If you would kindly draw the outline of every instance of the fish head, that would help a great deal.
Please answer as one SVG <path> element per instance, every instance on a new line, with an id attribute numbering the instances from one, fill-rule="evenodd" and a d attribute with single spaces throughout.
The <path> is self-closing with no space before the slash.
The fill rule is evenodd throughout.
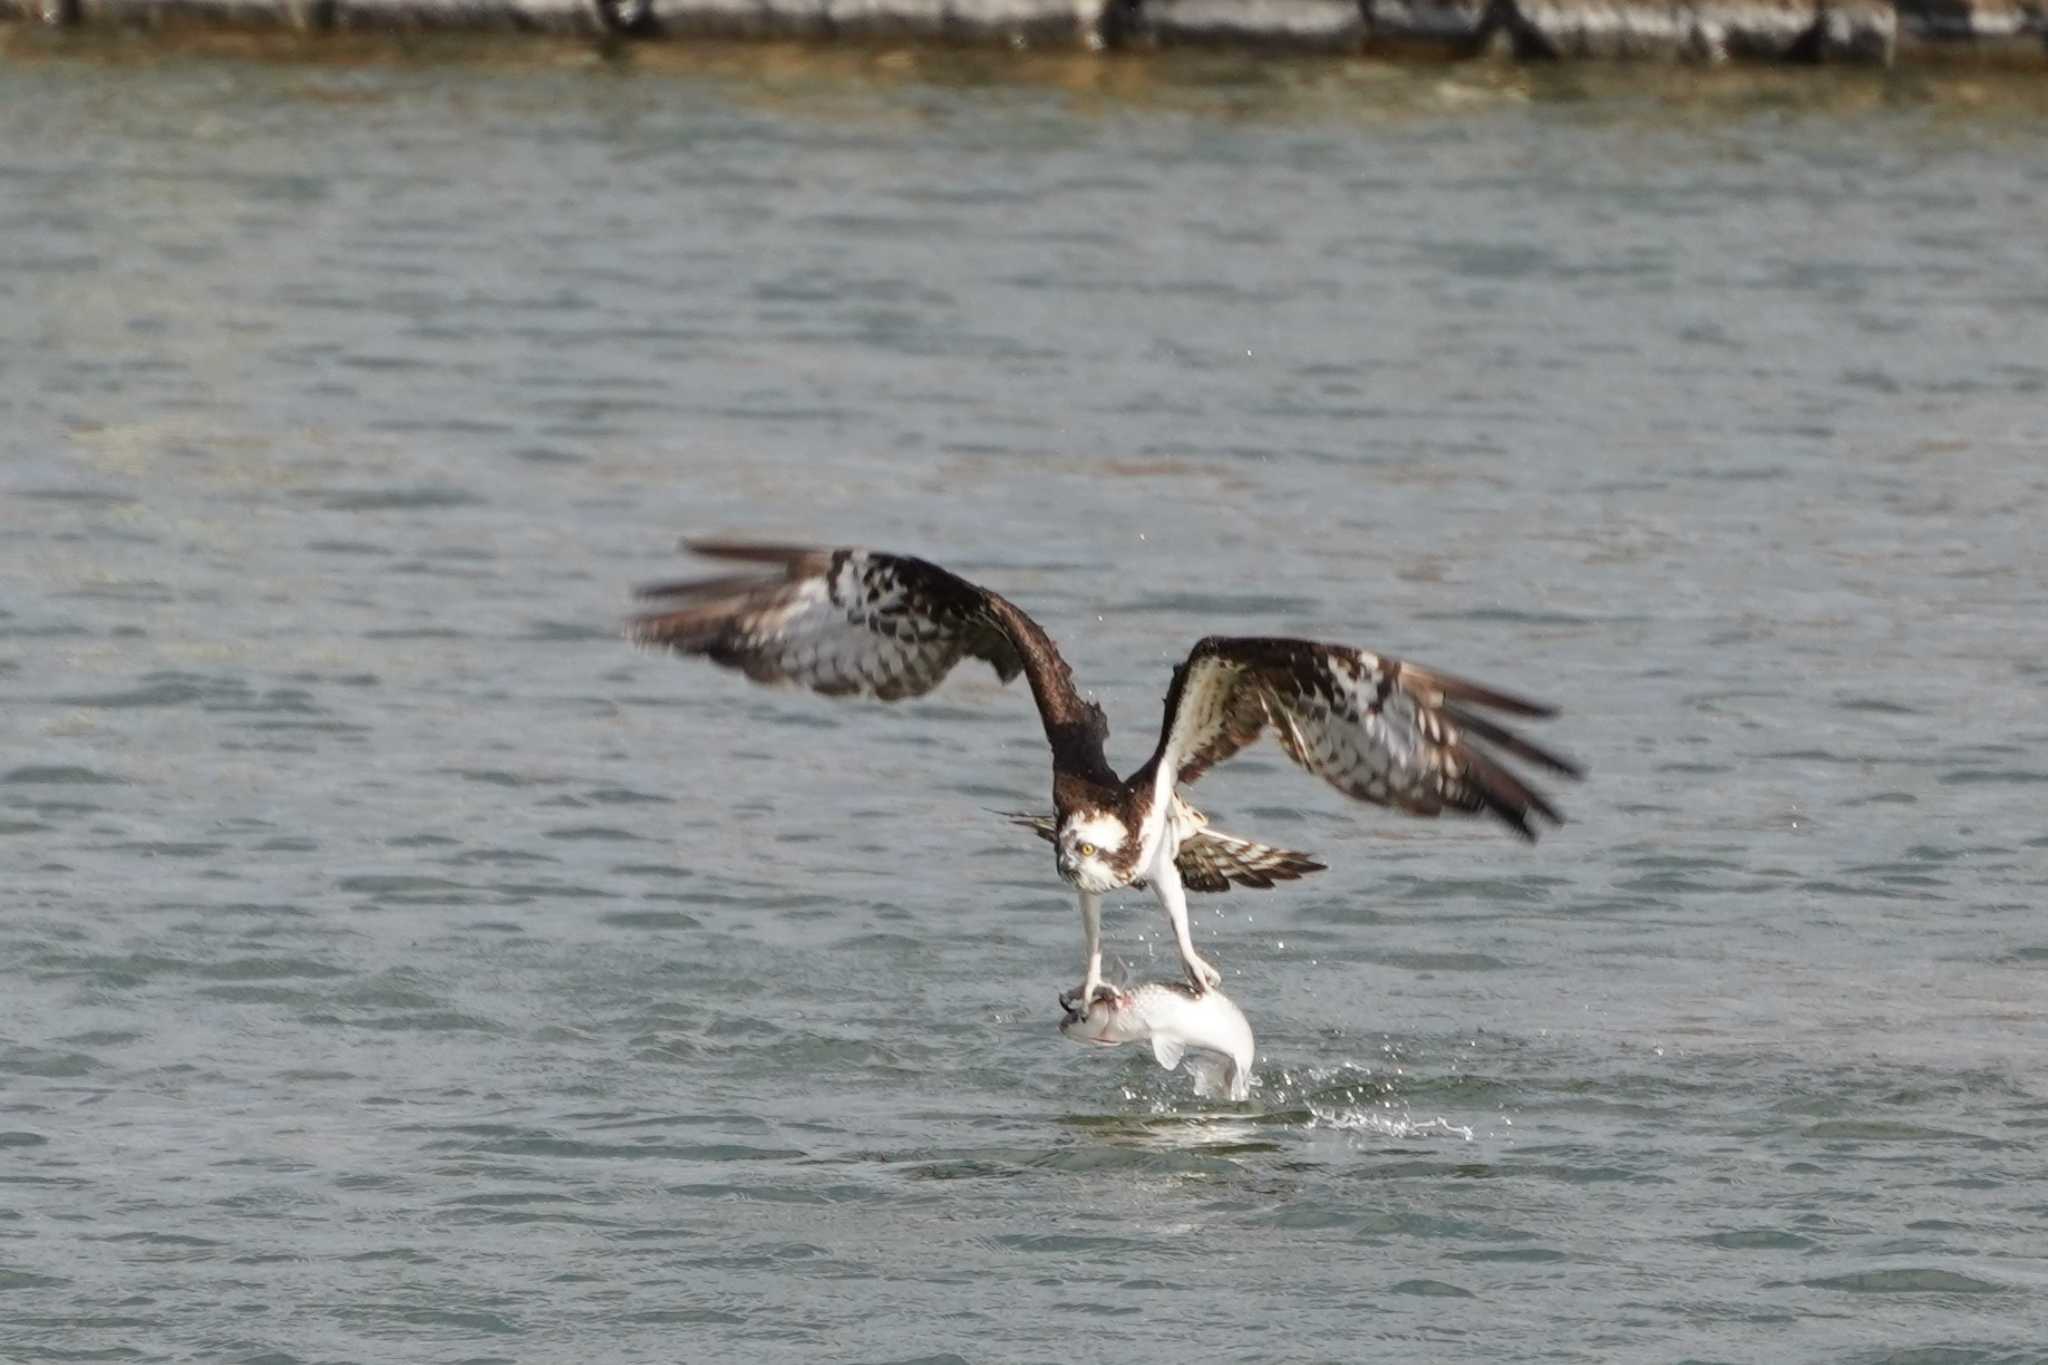
<path id="1" fill-rule="evenodd" d="M 1150 1030 L 1133 991 L 1099 994 L 1081 1010 L 1070 1010 L 1059 1026 L 1062 1034 L 1074 1041 L 1112 1047 L 1150 1037 Z"/>

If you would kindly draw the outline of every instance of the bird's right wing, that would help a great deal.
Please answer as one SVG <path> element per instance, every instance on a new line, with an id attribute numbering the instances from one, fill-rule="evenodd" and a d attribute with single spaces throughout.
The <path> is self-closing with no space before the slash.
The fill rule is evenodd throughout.
<path id="1" fill-rule="evenodd" d="M 1099 708 L 1078 695 L 1068 666 L 1042 628 L 1009 601 L 922 559 L 853 548 L 800 548 L 717 542 L 690 542 L 689 548 L 704 556 L 762 566 L 752 572 L 650 585 L 636 591 L 656 607 L 632 619 L 628 634 L 634 642 L 707 658 L 763 683 L 790 682 L 827 695 L 859 694 L 889 701 L 927 694 L 964 658 L 984 660 L 1004 683 L 1025 672 L 1056 754 L 1067 748 L 1070 766 L 1098 772 L 1106 768 L 1100 748 L 1108 730 Z"/>

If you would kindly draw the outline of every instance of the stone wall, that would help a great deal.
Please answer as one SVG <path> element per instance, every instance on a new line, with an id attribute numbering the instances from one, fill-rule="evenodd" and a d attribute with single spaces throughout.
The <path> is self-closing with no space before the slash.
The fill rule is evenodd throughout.
<path id="1" fill-rule="evenodd" d="M 0 23 L 261 26 L 313 30 L 504 30 L 596 35 L 610 33 L 651 39 L 736 38 L 953 43 L 1040 48 L 1144 50 L 1190 47 L 1429 58 L 1499 55 L 1525 60 L 1591 59 L 1698 62 L 1751 61 L 1888 65 L 1898 62 L 1973 61 L 2048 67 L 2048 0 L 0 0 Z"/>

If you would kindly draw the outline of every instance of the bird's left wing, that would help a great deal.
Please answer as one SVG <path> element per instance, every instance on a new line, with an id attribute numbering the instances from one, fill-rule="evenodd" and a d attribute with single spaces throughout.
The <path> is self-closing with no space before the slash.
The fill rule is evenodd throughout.
<path id="1" fill-rule="evenodd" d="M 1508 755 L 1561 775 L 1579 777 L 1577 765 L 1527 740 L 1482 713 L 1489 710 L 1524 717 L 1549 717 L 1553 709 L 1457 678 L 1350 647 L 1295 639 L 1211 637 L 1200 642 L 1176 671 L 1168 696 L 1161 738 L 1152 763 L 1186 784 L 1256 740 L 1271 725 L 1290 759 L 1354 798 L 1428 816 L 1447 809 L 1493 814 L 1526 838 L 1535 839 L 1534 820 L 1564 821 L 1547 797 L 1505 766 Z"/>

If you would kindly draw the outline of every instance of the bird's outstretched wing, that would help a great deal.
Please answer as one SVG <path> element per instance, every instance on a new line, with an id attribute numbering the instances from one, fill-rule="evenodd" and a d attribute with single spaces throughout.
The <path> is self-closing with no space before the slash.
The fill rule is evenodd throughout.
<path id="1" fill-rule="evenodd" d="M 1267 890 L 1280 881 L 1290 881 L 1327 867 L 1309 855 L 1247 840 L 1202 826 L 1183 837 L 1174 861 L 1185 889 L 1192 892 L 1224 892 L 1234 885 Z M 1056 842 L 1057 818 L 1028 812 L 998 811 L 1013 824 L 1031 829 L 1048 842 Z"/>
<path id="2" fill-rule="evenodd" d="M 1108 730 L 1100 709 L 1079 695 L 1065 661 L 1043 629 L 1012 603 L 927 561 L 853 548 L 803 548 L 695 540 L 685 545 L 700 555 L 759 566 L 752 572 L 642 586 L 636 594 L 657 607 L 633 618 L 627 632 L 635 642 L 698 656 L 741 671 L 757 682 L 789 682 L 829 695 L 860 694 L 887 701 L 919 696 L 934 689 L 963 657 L 986 661 L 1004 683 L 1026 673 L 1049 739 L 1069 769 L 1091 774 L 1107 774 L 1101 748 Z"/>
<path id="3" fill-rule="evenodd" d="M 1536 718 L 1554 715 L 1554 709 L 1408 663 L 1344 646 L 1293 639 L 1211 637 L 1200 642 L 1176 671 L 1167 697 L 1161 738 L 1151 763 L 1189 784 L 1273 727 L 1288 757 L 1351 797 L 1426 816 L 1450 810 L 1492 813 L 1527 839 L 1536 838 L 1536 819 L 1562 824 L 1563 817 L 1546 797 L 1505 765 L 1507 755 L 1569 778 L 1581 776 L 1578 766 L 1510 731 L 1482 711 Z"/>

